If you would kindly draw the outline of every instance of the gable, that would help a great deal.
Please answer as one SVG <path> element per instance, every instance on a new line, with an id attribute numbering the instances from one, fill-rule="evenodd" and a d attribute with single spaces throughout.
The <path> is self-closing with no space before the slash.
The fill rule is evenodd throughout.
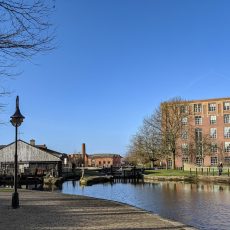
<path id="1" fill-rule="evenodd" d="M 17 145 L 18 161 L 18 162 L 22 161 L 23 162 L 40 162 L 45 161 L 43 162 L 52 161 L 61 161 L 60 158 L 49 153 L 44 150 L 40 149 L 28 144 L 25 142 L 19 140 Z M 14 161 L 15 149 L 15 143 L 13 143 L 1 149 L 0 150 L 0 162 L 12 162 Z"/>

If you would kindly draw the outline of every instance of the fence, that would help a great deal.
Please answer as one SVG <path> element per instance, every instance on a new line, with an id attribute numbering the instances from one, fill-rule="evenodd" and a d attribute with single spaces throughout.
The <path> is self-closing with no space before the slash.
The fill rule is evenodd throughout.
<path id="1" fill-rule="evenodd" d="M 198 175 L 211 176 L 215 176 L 224 175 L 229 177 L 230 175 L 230 169 L 225 167 L 222 169 L 222 173 L 221 171 L 220 173 L 217 167 L 216 168 L 212 167 L 197 167 L 195 168 L 190 168 L 189 171 L 190 175 Z"/>

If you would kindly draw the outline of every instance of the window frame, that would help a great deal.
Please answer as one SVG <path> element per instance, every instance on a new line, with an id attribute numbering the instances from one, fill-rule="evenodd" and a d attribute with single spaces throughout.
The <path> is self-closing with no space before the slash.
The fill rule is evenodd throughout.
<path id="1" fill-rule="evenodd" d="M 216 103 L 208 103 L 208 110 L 209 112 L 213 112 L 216 111 Z"/>
<path id="2" fill-rule="evenodd" d="M 224 102 L 223 103 L 223 110 L 225 111 L 229 111 L 230 109 L 230 102 L 228 101 Z M 229 105 L 224 105 L 227 103 Z"/>
<path id="3" fill-rule="evenodd" d="M 188 143 L 182 143 L 181 146 L 181 150 L 183 155 L 188 155 L 189 151 L 189 148 Z"/>
<path id="4" fill-rule="evenodd" d="M 210 148 L 211 153 L 217 153 L 218 152 L 218 148 L 216 143 L 212 143 L 211 146 L 211 150 Z"/>
<path id="5" fill-rule="evenodd" d="M 196 165 L 201 166 L 203 165 L 204 159 L 200 157 L 196 157 Z"/>
<path id="6" fill-rule="evenodd" d="M 210 160 L 211 166 L 216 166 L 218 163 L 218 157 L 216 156 L 211 156 Z"/>
<path id="7" fill-rule="evenodd" d="M 225 158 L 224 156 L 224 160 L 225 164 L 230 164 L 230 156 L 226 156 Z"/>
<path id="8" fill-rule="evenodd" d="M 210 124 L 216 124 L 217 123 L 217 119 L 216 115 L 211 115 L 210 118 Z M 215 119 L 213 119 L 211 118 L 215 117 Z"/>
<path id="9" fill-rule="evenodd" d="M 224 114 L 224 124 L 230 124 L 230 114 Z"/>
<path id="10" fill-rule="evenodd" d="M 194 104 L 193 107 L 193 111 L 196 113 L 202 112 L 202 104 L 200 103 L 196 104 Z"/>
<path id="11" fill-rule="evenodd" d="M 168 159 L 167 160 L 167 168 L 170 169 L 172 168 L 172 159 L 170 158 Z"/>
<path id="12" fill-rule="evenodd" d="M 182 117 L 182 120 L 181 118 L 182 125 L 187 125 L 188 123 L 188 118 L 186 117 Z M 185 120 L 186 120 L 186 121 L 185 122 Z"/>
<path id="13" fill-rule="evenodd" d="M 224 151 L 226 152 L 230 152 L 230 142 L 224 142 Z"/>
<path id="14" fill-rule="evenodd" d="M 197 115 L 199 116 L 195 116 L 195 125 L 202 125 L 203 122 L 202 117 L 203 116 Z"/>
<path id="15" fill-rule="evenodd" d="M 217 137 L 217 128 L 210 128 L 210 136 L 212 139 L 216 139 Z M 212 132 L 213 131 L 215 132 Z"/>
<path id="16" fill-rule="evenodd" d="M 181 135 L 181 139 L 186 140 L 188 139 L 188 131 L 182 131 Z"/>
<path id="17" fill-rule="evenodd" d="M 224 127 L 224 138 L 230 138 L 230 127 Z M 226 130 L 227 130 L 227 131 L 226 132 Z"/>

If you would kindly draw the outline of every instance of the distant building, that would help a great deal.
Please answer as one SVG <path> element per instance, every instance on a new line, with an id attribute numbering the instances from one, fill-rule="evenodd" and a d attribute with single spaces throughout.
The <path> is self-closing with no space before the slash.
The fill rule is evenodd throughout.
<path id="1" fill-rule="evenodd" d="M 68 166 L 71 167 L 82 167 L 83 161 L 83 154 L 79 153 L 72 153 L 74 154 L 69 154 L 67 155 L 68 159 Z M 88 162 L 88 156 L 89 158 L 88 154 L 85 154 L 85 159 L 86 167 Z"/>
<path id="2" fill-rule="evenodd" d="M 97 154 L 89 155 L 88 160 L 88 166 L 99 167 L 112 167 L 110 166 L 117 167 L 121 167 L 121 161 L 122 157 L 121 156 L 117 154 L 113 154 L 101 153 L 102 154 Z"/>
<path id="3" fill-rule="evenodd" d="M 34 173 L 41 174 L 51 173 L 56 176 L 61 175 L 62 169 L 62 161 L 64 154 L 52 150 L 47 148 L 46 145 L 35 145 L 35 140 L 31 140 L 30 143 L 20 140 L 19 139 L 17 143 L 18 153 L 18 161 L 19 173 L 32 174 L 36 174 Z M 5 174 L 13 174 L 14 168 L 15 143 L 14 142 L 8 145 L 0 145 L 0 173 Z"/>

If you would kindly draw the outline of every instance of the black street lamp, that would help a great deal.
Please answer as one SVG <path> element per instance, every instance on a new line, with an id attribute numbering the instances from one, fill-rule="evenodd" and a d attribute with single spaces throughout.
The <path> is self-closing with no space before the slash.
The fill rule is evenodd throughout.
<path id="1" fill-rule="evenodd" d="M 12 208 L 18 208 L 19 206 L 19 196 L 17 191 L 18 181 L 18 164 L 17 147 L 17 140 L 18 128 L 21 124 L 22 123 L 24 118 L 25 118 L 21 113 L 19 107 L 19 96 L 17 96 L 16 99 L 16 109 L 15 113 L 11 116 L 11 120 L 10 121 L 15 128 L 15 148 L 14 165 L 14 192 L 12 195 Z"/>

